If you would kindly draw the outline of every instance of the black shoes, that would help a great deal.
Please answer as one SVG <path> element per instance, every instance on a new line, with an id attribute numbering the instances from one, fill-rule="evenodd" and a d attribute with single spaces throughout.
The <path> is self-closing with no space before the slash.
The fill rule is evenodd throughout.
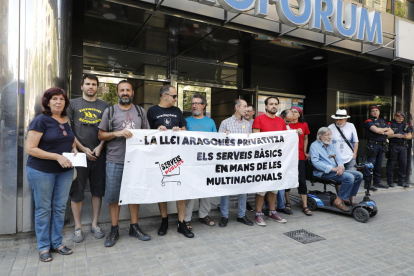
<path id="1" fill-rule="evenodd" d="M 186 227 L 184 220 L 183 222 L 178 222 L 177 232 L 178 232 L 182 234 L 186 237 L 188 238 L 192 238 L 194 237 L 194 233 L 192 233 L 192 231 L 188 229 L 187 225 Z"/>
<path id="2" fill-rule="evenodd" d="M 246 216 L 245 216 L 241 218 L 237 218 L 237 221 L 244 224 L 249 226 L 253 226 L 254 224 L 253 222 L 249 220 Z"/>
<path id="3" fill-rule="evenodd" d="M 111 231 L 106 238 L 106 240 L 104 244 L 105 247 L 111 247 L 115 245 L 116 243 L 116 241 L 119 237 L 119 227 L 117 226 L 112 226 L 111 229 Z"/>
<path id="4" fill-rule="evenodd" d="M 168 215 L 167 218 L 162 218 L 162 222 L 160 227 L 158 231 L 158 235 L 162 236 L 166 235 L 168 228 Z"/>
<path id="5" fill-rule="evenodd" d="M 254 210 L 253 209 L 249 203 L 250 202 L 246 202 L 246 210 L 249 211 L 253 212 Z"/>
<path id="6" fill-rule="evenodd" d="M 407 183 L 403 182 L 398 182 L 398 184 L 396 185 L 401 186 L 405 188 L 408 188 L 409 186 Z"/>
<path id="7" fill-rule="evenodd" d="M 288 215 L 292 215 L 294 213 L 289 209 L 286 208 L 282 209 L 277 209 L 277 212 L 280 212 Z"/>
<path id="8" fill-rule="evenodd" d="M 388 189 L 389 188 L 388 185 L 384 185 L 380 183 L 374 183 L 374 185 L 373 183 L 374 187 L 379 188 Z"/>
<path id="9" fill-rule="evenodd" d="M 370 186 L 369 190 L 373 191 L 377 191 L 378 189 L 374 186 Z"/>
<path id="10" fill-rule="evenodd" d="M 138 238 L 138 239 L 143 241 L 147 241 L 151 239 L 151 236 L 143 232 L 141 228 L 139 227 L 137 223 L 133 224 L 130 224 L 129 236 Z"/>
<path id="11" fill-rule="evenodd" d="M 222 228 L 227 226 L 228 222 L 228 218 L 224 217 L 222 217 L 219 223 L 219 227 L 223 227 Z"/>
<path id="12" fill-rule="evenodd" d="M 390 188 L 394 188 L 394 184 L 392 183 L 388 183 L 388 185 Z"/>

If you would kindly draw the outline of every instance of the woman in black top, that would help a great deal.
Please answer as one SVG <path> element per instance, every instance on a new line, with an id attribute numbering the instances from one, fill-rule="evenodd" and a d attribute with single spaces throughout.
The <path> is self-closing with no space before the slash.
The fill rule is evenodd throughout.
<path id="1" fill-rule="evenodd" d="M 63 152 L 68 152 L 77 153 L 75 142 L 75 135 L 66 116 L 66 109 L 69 105 L 69 100 L 65 91 L 59 88 L 51 88 L 45 91 L 42 100 L 44 111 L 31 122 L 27 136 L 25 152 L 29 155 L 26 168 L 28 181 L 32 191 L 35 204 L 35 229 L 37 240 L 40 261 L 47 262 L 52 261 L 51 251 L 66 255 L 72 254 L 74 252 L 62 244 L 63 237 L 62 232 L 64 221 L 66 206 L 74 172 L 73 166 L 69 159 L 62 155 Z"/>

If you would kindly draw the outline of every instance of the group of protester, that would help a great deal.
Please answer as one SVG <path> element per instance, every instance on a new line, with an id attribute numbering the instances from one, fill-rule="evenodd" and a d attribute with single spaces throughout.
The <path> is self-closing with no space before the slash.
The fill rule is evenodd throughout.
<path id="1" fill-rule="evenodd" d="M 69 101 L 66 92 L 59 88 L 51 88 L 45 91 L 42 99 L 43 113 L 35 118 L 30 125 L 25 149 L 29 156 L 27 163 L 27 177 L 32 191 L 35 204 L 35 225 L 40 261 L 52 261 L 51 251 L 65 255 L 72 254 L 73 250 L 63 245 L 62 227 L 64 223 L 66 204 L 69 196 L 75 223 L 75 230 L 72 238 L 74 242 L 82 242 L 85 235 L 82 231 L 81 214 L 85 188 L 89 180 L 92 197 L 93 218 L 90 232 L 98 239 L 106 236 L 98 224 L 103 196 L 109 206 L 112 227 L 104 242 L 106 248 L 115 245 L 119 235 L 119 201 L 127 139 L 132 137 L 131 129 L 148 129 L 217 132 L 215 122 L 205 115 L 207 103 L 205 97 L 199 94 L 193 94 L 191 101 L 192 116 L 184 118 L 182 111 L 175 106 L 178 96 L 176 89 L 168 84 L 161 87 L 159 104 L 149 108 L 147 113 L 143 108 L 133 104 L 134 90 L 132 84 L 125 80 L 119 82 L 116 89 L 119 102 L 112 106 L 96 98 L 100 80 L 95 75 L 85 74 L 82 79 L 81 88 L 83 92 L 82 97 Z M 318 130 L 316 139 L 307 154 L 309 129 L 304 119 L 302 110 L 297 105 L 278 114 L 279 98 L 270 95 L 265 101 L 266 113 L 253 118 L 255 113 L 253 106 L 240 99 L 233 101 L 234 114 L 222 122 L 218 131 L 228 133 L 252 133 L 274 131 L 295 130 L 299 136 L 298 191 L 302 200 L 302 213 L 311 217 L 312 212 L 307 205 L 306 160 L 311 159 L 314 168 L 313 175 L 337 180 L 342 183 L 333 205 L 342 210 L 348 210 L 347 205 L 352 205 L 363 177 L 355 168 L 358 145 L 358 137 L 354 124 L 347 122 L 346 110 L 339 110 L 332 117 L 336 123 Z M 380 185 L 378 168 L 382 163 L 383 140 L 390 138 L 393 155 L 404 156 L 399 141 L 411 139 L 411 127 L 401 127 L 404 116 L 403 112 L 398 112 L 395 119 L 387 126 L 379 117 L 379 107 L 371 107 L 371 117 L 365 123 L 369 138 L 368 149 L 372 149 L 367 159 L 375 165 L 373 188 Z M 265 200 L 269 210 L 266 215 L 268 219 L 281 223 L 286 223 L 286 219 L 281 218 L 278 213 L 292 214 L 289 198 L 290 189 L 256 193 L 255 212 L 255 224 L 266 226 L 262 210 Z M 178 221 L 177 231 L 189 239 L 194 237 L 191 222 L 195 199 L 177 201 Z M 129 235 L 143 241 L 152 239 L 138 225 L 139 204 L 129 204 L 130 220 Z M 209 198 L 200 200 L 199 221 L 209 226 L 215 226 L 215 221 L 209 217 L 211 207 Z M 249 226 L 255 225 L 246 215 L 247 195 L 242 193 L 238 198 L 238 212 L 237 221 Z M 79 150 L 87 155 L 87 167 L 77 167 L 75 171 L 70 160 L 61 154 L 67 152 L 78 154 Z M 230 205 L 228 196 L 222 196 L 220 203 L 221 217 L 219 227 L 227 227 Z M 168 228 L 167 202 L 160 202 L 161 223 L 158 235 L 166 235 Z M 365 172 L 365 184 L 369 185 L 369 172 Z M 405 179 L 405 174 L 400 170 L 399 179 Z"/>

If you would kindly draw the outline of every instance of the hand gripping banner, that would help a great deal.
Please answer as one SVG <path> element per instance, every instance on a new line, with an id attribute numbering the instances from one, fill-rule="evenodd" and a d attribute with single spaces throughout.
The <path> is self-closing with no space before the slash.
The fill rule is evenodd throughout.
<path id="1" fill-rule="evenodd" d="M 265 132 L 252 134 L 233 134 L 185 131 L 131 130 L 133 137 L 127 140 L 123 175 L 120 194 L 120 204 L 139 204 L 202 198 L 280 190 L 298 187 L 298 134 L 294 131 Z"/>

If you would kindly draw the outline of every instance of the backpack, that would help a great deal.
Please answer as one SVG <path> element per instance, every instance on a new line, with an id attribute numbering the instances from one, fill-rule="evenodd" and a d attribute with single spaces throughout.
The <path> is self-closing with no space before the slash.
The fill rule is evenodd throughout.
<path id="1" fill-rule="evenodd" d="M 108 116 L 108 132 L 112 132 L 113 130 L 113 121 L 114 107 L 113 105 L 109 107 Z M 142 111 L 140 107 L 136 105 L 132 105 L 136 108 L 138 115 L 141 119 L 141 129 L 146 129 L 146 123 L 145 115 Z"/>

